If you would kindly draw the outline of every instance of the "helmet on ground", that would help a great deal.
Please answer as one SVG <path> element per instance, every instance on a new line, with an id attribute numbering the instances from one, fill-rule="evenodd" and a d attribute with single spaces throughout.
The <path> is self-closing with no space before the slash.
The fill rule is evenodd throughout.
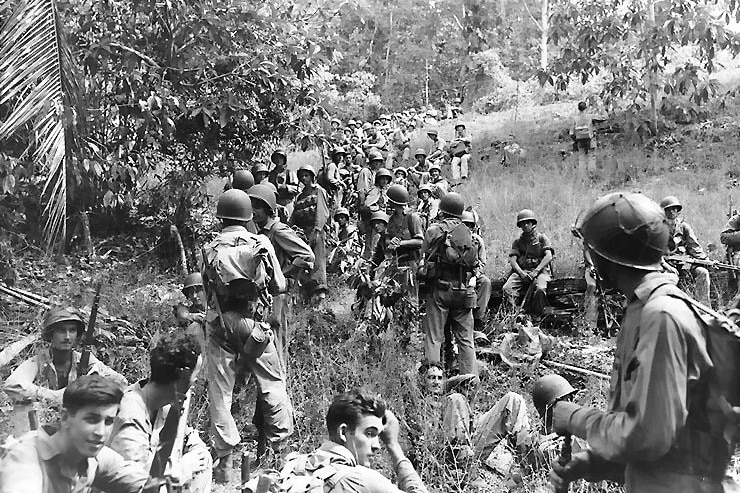
<path id="1" fill-rule="evenodd" d="M 369 130 L 374 128 L 372 123 L 367 122 L 362 125 L 362 130 Z"/>
<path id="2" fill-rule="evenodd" d="M 232 188 L 239 189 L 245 191 L 252 187 L 255 183 L 253 174 L 249 170 L 243 169 L 235 170 L 232 179 Z"/>
<path id="3" fill-rule="evenodd" d="M 216 211 L 216 217 L 220 219 L 227 219 L 245 222 L 251 220 L 253 216 L 252 212 L 251 201 L 248 194 L 245 191 L 233 188 L 223 193 L 219 198 Z"/>
<path id="4" fill-rule="evenodd" d="M 339 216 L 345 216 L 349 219 L 350 214 L 348 209 L 343 207 L 338 207 L 333 216 L 335 219 Z"/>
<path id="5" fill-rule="evenodd" d="M 370 161 L 374 161 L 378 160 L 382 161 L 384 159 L 382 153 L 376 149 L 373 149 L 369 151 L 367 157 L 369 162 Z"/>
<path id="6" fill-rule="evenodd" d="M 45 341 L 50 341 L 56 325 L 63 322 L 73 322 L 76 326 L 78 338 L 81 337 L 85 329 L 85 323 L 80 317 L 80 316 L 67 309 L 59 308 L 53 308 L 46 315 L 43 324 L 42 336 Z"/>
<path id="7" fill-rule="evenodd" d="M 383 222 L 387 225 L 389 221 L 389 216 L 386 212 L 382 211 L 377 211 L 372 214 L 370 219 L 371 223 L 377 221 Z"/>
<path id="8" fill-rule="evenodd" d="M 421 155 L 426 157 L 428 155 L 426 150 L 424 148 L 420 148 L 416 150 L 414 155 L 415 157 Z"/>
<path id="9" fill-rule="evenodd" d="M 270 211 L 275 211 L 277 204 L 275 191 L 265 184 L 257 184 L 250 188 L 247 192 L 253 203 L 256 200 L 261 202 L 268 207 Z"/>
<path id="10" fill-rule="evenodd" d="M 189 288 L 194 287 L 203 287 L 203 280 L 201 275 L 198 271 L 187 275 L 184 280 L 183 285 L 183 291 Z"/>
<path id="11" fill-rule="evenodd" d="M 398 184 L 390 186 L 386 193 L 388 201 L 393 205 L 405 205 L 408 203 L 409 195 L 407 190 L 405 186 Z"/>
<path id="12" fill-rule="evenodd" d="M 660 203 L 660 207 L 664 210 L 671 207 L 678 207 L 680 211 L 683 207 L 682 205 L 677 197 L 673 196 L 667 196 L 662 199 Z"/>
<path id="13" fill-rule="evenodd" d="M 456 130 L 460 127 L 462 127 L 464 129 L 466 128 L 465 124 L 461 122 L 459 122 L 455 124 L 454 129 Z"/>
<path id="14" fill-rule="evenodd" d="M 461 195 L 455 192 L 448 192 L 440 199 L 439 210 L 444 213 L 459 218 L 462 216 L 464 209 L 464 201 Z"/>
<path id="15" fill-rule="evenodd" d="M 670 227 L 662 209 L 652 200 L 640 193 L 612 193 L 597 199 L 594 203 L 576 222 L 575 229 L 589 249 L 605 259 L 620 265 L 648 271 L 658 271 L 662 269 L 661 262 L 662 257 L 668 250 Z"/>
<path id="16" fill-rule="evenodd" d="M 256 163 L 252 168 L 252 175 L 255 176 L 259 173 L 269 173 L 269 169 L 267 165 L 263 163 Z"/>
<path id="17" fill-rule="evenodd" d="M 534 221 L 535 224 L 537 224 L 537 219 L 533 211 L 529 209 L 522 209 L 517 215 L 516 222 L 517 226 L 520 226 L 522 222 L 529 221 Z"/>
<path id="18" fill-rule="evenodd" d="M 384 168 L 380 168 L 375 172 L 374 183 L 377 183 L 379 178 L 383 177 L 387 177 L 390 182 L 393 178 L 393 177 L 391 173 L 388 169 Z"/>
<path id="19" fill-rule="evenodd" d="M 433 128 L 429 129 L 426 132 L 428 136 L 438 136 L 438 130 Z"/>
<path id="20" fill-rule="evenodd" d="M 301 174 L 301 172 L 307 172 L 311 174 L 314 179 L 316 176 L 316 172 L 312 165 L 305 163 L 301 165 L 300 165 L 296 173 L 299 177 Z"/>
<path id="21" fill-rule="evenodd" d="M 431 196 L 432 191 L 432 187 L 428 184 L 424 184 L 419 187 L 417 191 L 417 196 L 419 197 L 421 192 L 424 191 L 428 192 Z"/>
<path id="22" fill-rule="evenodd" d="M 428 172 L 431 172 L 432 170 L 436 170 L 441 173 L 441 167 L 437 164 L 431 164 L 428 168 Z"/>
<path id="23" fill-rule="evenodd" d="M 408 174 L 408 172 L 406 168 L 401 166 L 394 170 L 394 173 L 395 175 L 402 174 L 405 178 Z"/>
<path id="24" fill-rule="evenodd" d="M 474 213 L 470 211 L 465 210 L 467 211 L 463 211 L 461 218 L 461 221 L 466 224 L 470 224 L 474 226 L 475 226 L 476 222 L 476 219 Z"/>
<path id="25" fill-rule="evenodd" d="M 281 156 L 283 157 L 286 162 L 287 162 L 287 154 L 284 148 L 279 148 L 275 150 L 274 150 L 270 158 L 273 163 L 276 163 L 276 157 Z"/>
<path id="26" fill-rule="evenodd" d="M 550 374 L 539 378 L 535 383 L 532 392 L 532 397 L 534 405 L 541 417 L 545 414 L 546 409 L 560 399 L 576 392 L 576 391 L 565 378 L 556 374 Z"/>

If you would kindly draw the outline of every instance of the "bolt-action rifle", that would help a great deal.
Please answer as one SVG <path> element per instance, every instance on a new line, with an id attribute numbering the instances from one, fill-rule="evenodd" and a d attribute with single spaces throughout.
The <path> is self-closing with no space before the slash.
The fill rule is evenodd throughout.
<path id="1" fill-rule="evenodd" d="M 699 259 L 691 257 L 687 255 L 670 255 L 663 258 L 669 262 L 681 263 L 685 264 L 701 266 L 709 268 L 739 272 L 740 270 L 740 266 L 736 266 L 731 264 L 714 261 L 707 259 Z"/>
<path id="2" fill-rule="evenodd" d="M 91 350 L 94 340 L 94 336 L 95 326 L 100 299 L 102 281 L 97 281 L 95 288 L 95 293 L 89 319 L 83 340 L 83 351 L 77 367 L 77 375 L 79 376 L 86 375 L 90 369 L 90 365 L 89 365 Z"/>

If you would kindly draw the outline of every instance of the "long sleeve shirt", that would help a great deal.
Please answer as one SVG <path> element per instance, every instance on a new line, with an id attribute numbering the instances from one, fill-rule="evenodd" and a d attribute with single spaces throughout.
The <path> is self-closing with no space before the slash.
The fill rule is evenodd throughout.
<path id="1" fill-rule="evenodd" d="M 672 254 L 683 254 L 685 253 L 694 258 L 701 259 L 707 258 L 691 226 L 680 218 L 676 218 L 671 226 L 671 234 L 669 238 L 669 252 Z"/>
<path id="2" fill-rule="evenodd" d="M 45 348 L 38 354 L 21 363 L 10 375 L 3 386 L 3 391 L 12 399 L 16 401 L 30 401 L 45 400 L 61 406 L 64 389 L 60 385 L 56 369 L 53 363 L 50 348 Z M 125 378 L 98 360 L 94 355 L 90 354 L 89 364 L 90 368 L 89 374 L 96 374 L 112 378 L 122 384 L 127 384 Z M 68 384 L 77 379 L 77 367 L 81 357 L 81 352 L 73 351 L 71 368 L 67 380 Z"/>
<path id="3" fill-rule="evenodd" d="M 607 412 L 570 403 L 557 403 L 555 422 L 563 421 L 574 435 L 586 439 L 593 453 L 605 460 L 626 465 L 625 480 L 627 491 L 656 492 L 723 491 L 719 489 L 695 489 L 691 475 L 679 466 L 672 465 L 676 445 L 688 434 L 687 423 L 691 421 L 689 405 L 704 405 L 705 399 L 701 398 L 706 375 L 711 366 L 702 324 L 687 303 L 667 294 L 678 287 L 676 275 L 661 273 L 650 273 L 645 276 L 626 308 L 618 337 Z M 690 442 L 678 451 L 691 463 L 700 464 L 707 452 L 698 441 Z"/>
<path id="4" fill-rule="evenodd" d="M 313 183 L 313 186 L 304 188 L 296 198 L 294 204 L 294 210 L 289 221 L 290 225 L 296 225 L 308 233 L 312 230 L 323 231 L 330 214 L 328 204 L 328 199 L 326 191 L 319 185 Z"/>
<path id="5" fill-rule="evenodd" d="M 49 435 L 43 428 L 26 434 L 16 443 L 10 446 L 0 462 L 0 493 L 89 493 L 93 487 L 105 492 L 126 493 L 139 493 L 148 479 L 148 472 L 135 462 L 126 460 L 119 454 L 104 445 L 95 457 L 84 459 L 79 464 L 71 464 L 66 461 L 67 456 L 66 451 L 68 438 L 62 436 L 62 431 Z"/>
<path id="6" fill-rule="evenodd" d="M 271 217 L 265 225 L 261 227 L 259 233 L 268 237 L 273 245 L 282 270 L 284 274 L 289 270 L 312 270 L 315 260 L 315 256 L 309 245 L 298 236 L 293 229 Z"/>
<path id="7" fill-rule="evenodd" d="M 720 237 L 721 242 L 729 247 L 736 248 L 740 245 L 740 214 L 736 214 L 730 219 L 721 232 Z"/>

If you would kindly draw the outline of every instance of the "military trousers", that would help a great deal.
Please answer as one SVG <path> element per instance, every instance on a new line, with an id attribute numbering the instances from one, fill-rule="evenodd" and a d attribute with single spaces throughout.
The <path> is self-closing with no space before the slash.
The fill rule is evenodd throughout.
<path id="1" fill-rule="evenodd" d="M 444 290 L 436 286 L 427 293 L 426 300 L 426 314 L 422 319 L 425 341 L 425 357 L 428 362 L 441 363 L 441 350 L 444 339 L 444 328 L 448 319 L 457 344 L 458 352 L 457 360 L 459 373 L 478 375 L 473 335 L 474 326 L 472 308 L 465 308 L 464 297 L 465 290 L 459 291 L 450 289 Z"/>

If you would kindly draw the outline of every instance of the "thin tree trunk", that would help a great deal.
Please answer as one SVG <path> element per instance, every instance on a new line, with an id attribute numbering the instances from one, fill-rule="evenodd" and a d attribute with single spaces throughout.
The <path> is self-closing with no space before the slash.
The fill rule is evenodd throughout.
<path id="1" fill-rule="evenodd" d="M 425 60 L 425 68 L 426 72 L 425 81 L 425 106 L 427 106 L 428 108 L 429 102 L 429 67 L 428 60 Z"/>
<path id="2" fill-rule="evenodd" d="M 177 244 L 180 258 L 179 261 L 181 270 L 183 277 L 187 276 L 189 274 L 187 264 L 187 260 L 185 250 L 179 230 L 174 224 L 170 228 L 171 235 L 175 240 Z"/>
<path id="3" fill-rule="evenodd" d="M 83 237 L 87 251 L 88 257 L 94 257 L 94 249 L 91 237 L 89 218 L 87 212 L 80 212 L 80 217 L 82 229 Z"/>
<path id="4" fill-rule="evenodd" d="M 390 48 L 392 39 L 393 29 L 393 12 L 392 5 L 389 9 L 389 28 L 388 39 L 386 47 L 385 66 L 385 89 L 387 93 L 388 88 L 390 65 L 389 66 Z"/>
<path id="5" fill-rule="evenodd" d="M 651 121 L 650 126 L 652 134 L 657 136 L 657 101 L 658 97 L 657 90 L 657 83 L 655 70 L 652 67 L 655 61 L 655 52 L 652 47 L 647 53 L 648 57 L 647 64 L 650 101 L 650 117 Z M 655 11 L 654 0 L 647 0 L 648 29 L 652 31 L 655 26 Z"/>
<path id="6" fill-rule="evenodd" d="M 541 19 L 540 23 L 541 29 L 541 58 L 540 62 L 542 70 L 546 70 L 548 65 L 548 45 L 549 23 L 549 0 L 542 0 L 541 5 Z"/>

